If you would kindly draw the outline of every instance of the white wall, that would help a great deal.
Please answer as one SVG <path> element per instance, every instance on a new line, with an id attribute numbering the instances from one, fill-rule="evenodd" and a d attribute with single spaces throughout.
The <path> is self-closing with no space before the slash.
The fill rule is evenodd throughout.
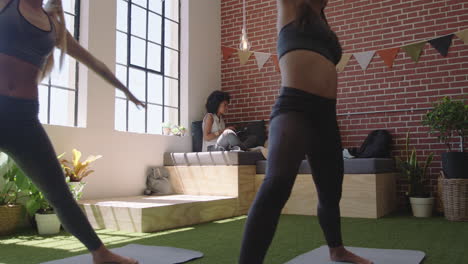
<path id="1" fill-rule="evenodd" d="M 115 90 L 93 73 L 82 67 L 80 72 L 81 96 L 87 99 L 80 102 L 80 113 L 86 120 L 86 128 L 77 128 L 45 125 L 46 129 L 58 154 L 64 152 L 71 154 L 71 149 L 76 148 L 82 151 L 84 156 L 99 154 L 104 156 L 92 166 L 97 171 L 85 180 L 88 182 L 83 199 L 105 198 L 140 195 L 145 187 L 146 167 L 163 165 L 163 152 L 182 152 L 191 150 L 191 136 L 183 138 L 120 132 L 114 130 L 114 102 Z M 181 123 L 188 128 L 191 121 L 200 120 L 203 116 L 205 100 L 209 93 L 221 87 L 220 74 L 220 47 L 221 43 L 220 28 L 220 0 L 182 0 L 181 23 Z M 81 43 L 113 70 L 115 63 L 115 16 L 116 2 L 112 0 L 102 0 L 98 1 L 82 0 Z"/>

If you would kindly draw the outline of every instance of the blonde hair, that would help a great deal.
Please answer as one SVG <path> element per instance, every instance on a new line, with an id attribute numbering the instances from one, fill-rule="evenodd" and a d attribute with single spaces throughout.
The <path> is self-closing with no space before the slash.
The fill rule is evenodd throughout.
<path id="1" fill-rule="evenodd" d="M 62 2 L 61 0 L 49 0 L 46 4 L 44 8 L 47 13 L 50 17 L 53 22 L 55 27 L 56 41 L 56 46 L 60 48 L 61 50 L 59 63 L 60 67 L 62 67 L 64 59 L 65 52 L 67 47 L 67 32 L 64 13 Z M 54 53 L 52 52 L 47 59 L 45 64 L 42 70 L 42 75 L 40 76 L 41 80 L 48 76 L 51 72 L 53 68 L 55 60 L 54 59 Z"/>

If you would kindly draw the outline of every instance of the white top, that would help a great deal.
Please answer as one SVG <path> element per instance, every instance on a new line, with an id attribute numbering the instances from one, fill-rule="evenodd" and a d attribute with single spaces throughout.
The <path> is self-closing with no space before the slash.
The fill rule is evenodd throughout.
<path id="1" fill-rule="evenodd" d="M 208 113 L 207 113 L 203 119 L 202 128 L 205 129 L 205 123 L 206 119 L 210 114 L 213 118 L 213 124 L 210 133 L 214 133 L 221 130 L 221 131 L 225 129 L 225 123 L 223 119 L 214 114 Z M 202 151 L 205 152 L 207 151 L 208 146 L 215 145 L 217 141 L 218 137 L 213 139 L 209 141 L 206 141 L 203 136 L 203 140 Z"/>

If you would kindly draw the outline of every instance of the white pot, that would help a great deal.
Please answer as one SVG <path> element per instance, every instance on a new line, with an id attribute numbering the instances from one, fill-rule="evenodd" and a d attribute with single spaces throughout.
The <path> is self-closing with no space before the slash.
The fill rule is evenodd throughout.
<path id="1" fill-rule="evenodd" d="M 41 235 L 49 235 L 56 234 L 60 232 L 61 223 L 56 214 L 36 214 L 35 216 L 37 224 L 38 232 Z"/>
<path id="2" fill-rule="evenodd" d="M 430 217 L 432 216 L 434 201 L 434 197 L 426 198 L 420 198 L 410 197 L 411 207 L 412 207 L 413 215 L 416 217 Z"/>

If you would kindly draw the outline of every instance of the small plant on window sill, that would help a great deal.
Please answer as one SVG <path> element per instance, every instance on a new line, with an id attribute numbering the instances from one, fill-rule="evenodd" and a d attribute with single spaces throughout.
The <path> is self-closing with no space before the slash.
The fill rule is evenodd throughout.
<path id="1" fill-rule="evenodd" d="M 185 136 L 186 130 L 186 128 L 182 126 L 174 125 L 169 124 L 171 123 L 163 123 L 162 128 L 163 126 L 163 135 L 173 136 L 177 136 L 181 137 Z"/>

